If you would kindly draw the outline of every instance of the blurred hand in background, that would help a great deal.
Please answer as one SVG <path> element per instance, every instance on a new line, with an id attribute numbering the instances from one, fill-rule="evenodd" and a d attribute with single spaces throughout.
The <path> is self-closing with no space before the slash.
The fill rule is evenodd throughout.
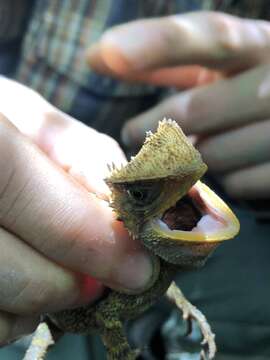
<path id="1" fill-rule="evenodd" d="M 142 143 L 146 130 L 155 130 L 158 121 L 164 117 L 176 119 L 187 135 L 195 135 L 198 148 L 209 167 L 210 172 L 215 175 L 232 197 L 244 199 L 264 198 L 270 196 L 270 75 L 270 26 L 269 22 L 259 20 L 243 19 L 216 12 L 195 12 L 161 18 L 134 21 L 108 30 L 101 38 L 99 42 L 90 48 L 87 54 L 88 63 L 98 72 L 129 81 L 170 87 L 183 90 L 169 97 L 153 108 L 129 120 L 124 127 L 122 133 L 123 142 L 130 148 Z"/>

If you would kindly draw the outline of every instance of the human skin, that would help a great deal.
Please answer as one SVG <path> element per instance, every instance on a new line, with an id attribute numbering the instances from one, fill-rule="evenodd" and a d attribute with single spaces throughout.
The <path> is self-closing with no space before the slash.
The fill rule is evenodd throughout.
<path id="1" fill-rule="evenodd" d="M 52 312 L 88 303 L 100 296 L 103 290 L 103 284 L 122 291 L 137 292 L 145 288 L 152 275 L 151 261 L 147 253 L 134 241 L 130 239 L 120 222 L 116 221 L 113 213 L 104 199 L 108 197 L 109 191 L 103 180 L 107 173 L 107 163 L 125 163 L 125 158 L 118 144 L 111 138 L 95 131 L 56 109 L 35 92 L 13 81 L 0 77 L 1 104 L 0 111 L 0 202 L 0 346 L 34 330 L 37 325 L 41 313 Z"/>
<path id="2" fill-rule="evenodd" d="M 244 199 L 254 199 L 270 197 L 270 119 L 270 67 L 269 63 L 270 47 L 270 23 L 266 21 L 243 19 L 216 12 L 195 12 L 185 14 L 153 19 L 134 21 L 111 29 L 104 33 L 99 42 L 90 48 L 87 55 L 89 65 L 99 72 L 133 82 L 140 82 L 172 87 L 183 90 L 167 98 L 153 108 L 129 120 L 124 127 L 122 133 L 123 142 L 130 147 L 136 146 L 142 142 L 146 130 L 155 130 L 158 120 L 164 117 L 171 117 L 176 120 L 187 134 L 194 135 L 197 140 L 197 146 L 210 170 L 224 187 L 228 194 L 235 198 Z"/>

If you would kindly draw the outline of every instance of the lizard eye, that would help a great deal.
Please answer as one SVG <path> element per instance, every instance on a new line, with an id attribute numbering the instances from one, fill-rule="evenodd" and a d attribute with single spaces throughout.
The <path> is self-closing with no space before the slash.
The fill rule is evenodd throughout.
<path id="1" fill-rule="evenodd" d="M 159 186 L 154 186 L 149 185 L 151 186 L 135 186 L 132 188 L 127 189 L 127 193 L 131 201 L 137 205 L 138 206 L 144 206 L 149 204 L 155 200 L 158 196 L 160 192 L 159 190 L 160 190 Z"/>
<path id="2" fill-rule="evenodd" d="M 139 203 L 143 202 L 144 203 L 147 199 L 149 195 L 149 191 L 146 190 L 148 189 L 135 189 L 131 190 L 128 190 L 127 192 L 130 198 L 131 198 L 137 202 Z"/>

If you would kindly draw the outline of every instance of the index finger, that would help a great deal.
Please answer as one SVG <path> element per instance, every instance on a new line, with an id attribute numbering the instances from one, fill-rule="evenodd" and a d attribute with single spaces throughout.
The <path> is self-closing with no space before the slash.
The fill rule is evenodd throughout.
<path id="1" fill-rule="evenodd" d="M 115 74 L 127 76 L 131 73 L 135 74 L 142 71 L 146 72 L 150 70 L 179 65 L 197 64 L 215 69 L 221 69 L 227 71 L 236 71 L 243 68 L 247 68 L 266 59 L 270 50 L 270 26 L 266 21 L 242 19 L 221 13 L 209 12 L 196 12 L 161 18 L 136 21 L 113 28 L 105 33 L 100 41 L 88 55 L 89 64 L 98 69 L 97 61 L 98 57 L 102 59 L 107 71 Z"/>

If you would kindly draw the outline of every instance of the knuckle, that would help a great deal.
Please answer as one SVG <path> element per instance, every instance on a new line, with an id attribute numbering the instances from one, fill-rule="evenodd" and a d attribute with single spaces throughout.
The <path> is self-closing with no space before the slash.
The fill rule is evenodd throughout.
<path id="1" fill-rule="evenodd" d="M 171 54 L 173 54 L 175 48 L 179 41 L 178 35 L 184 38 L 188 32 L 188 30 L 185 25 L 182 24 L 178 19 L 178 15 L 174 15 L 166 18 L 166 17 L 159 20 L 159 31 L 158 36 L 159 34 L 160 41 L 164 48 L 164 53 Z M 178 31 L 176 32 L 175 26 L 177 23 L 177 27 Z M 168 19 L 169 21 L 169 25 L 174 25 L 172 26 L 168 26 Z M 169 55 L 166 60 L 167 62 L 169 58 Z"/>
<path id="2" fill-rule="evenodd" d="M 222 54 L 228 56 L 238 51 L 241 46 L 241 38 L 239 34 L 239 25 L 240 19 L 230 15 L 222 13 L 208 12 L 205 14 L 210 30 L 216 37 L 218 55 Z"/>
<path id="3" fill-rule="evenodd" d="M 242 46 L 241 39 L 237 28 L 236 21 L 235 21 L 231 18 L 227 16 L 223 16 L 223 18 L 218 19 L 218 23 L 216 24 L 217 32 L 221 34 L 220 38 L 219 39 L 218 45 L 220 52 L 221 52 L 228 56 L 232 55 L 240 50 Z"/>

